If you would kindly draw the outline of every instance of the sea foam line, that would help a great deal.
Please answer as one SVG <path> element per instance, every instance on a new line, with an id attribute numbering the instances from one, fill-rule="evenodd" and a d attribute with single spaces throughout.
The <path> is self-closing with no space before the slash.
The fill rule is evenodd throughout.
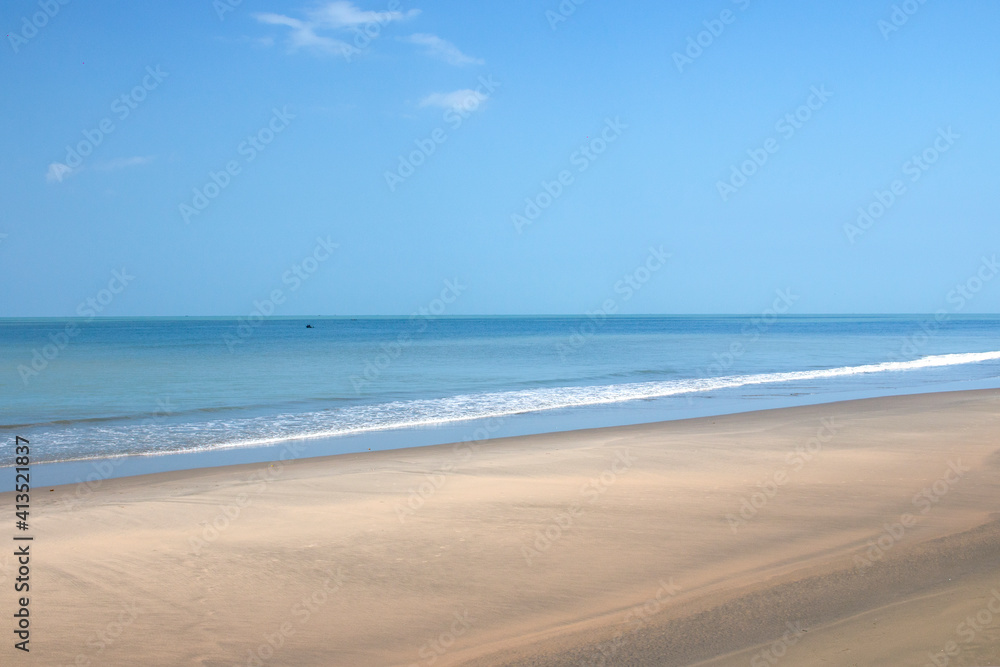
<path id="1" fill-rule="evenodd" d="M 622 384 L 588 387 L 565 387 L 523 390 L 454 396 L 450 398 L 394 402 L 348 409 L 358 411 L 354 424 L 316 430 L 237 440 L 194 447 L 139 453 L 147 456 L 272 445 L 292 440 L 338 437 L 376 431 L 439 425 L 458 422 L 501 417 L 532 412 L 615 403 L 755 385 L 830 378 L 876 373 L 906 371 L 1000 360 L 1000 351 L 978 353 L 961 353 L 929 356 L 914 360 L 815 370 Z M 387 412 L 390 416 L 397 411 L 418 412 L 428 416 L 399 420 L 385 420 Z M 483 409 L 484 404 L 497 407 Z"/>

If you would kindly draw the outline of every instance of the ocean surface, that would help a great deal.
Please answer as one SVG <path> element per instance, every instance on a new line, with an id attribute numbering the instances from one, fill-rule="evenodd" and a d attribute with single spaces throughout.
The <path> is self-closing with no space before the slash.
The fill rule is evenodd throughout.
<path id="1" fill-rule="evenodd" d="M 34 464 L 128 458 L 136 462 L 186 453 L 214 454 L 211 464 L 266 458 L 292 442 L 295 457 L 449 442 L 525 433 L 673 419 L 861 397 L 966 388 L 1000 387 L 1000 317 L 908 316 L 864 317 L 646 317 L 402 318 L 292 318 L 251 321 L 221 318 L 53 319 L 2 319 L 0 328 L 0 466 L 12 466 L 15 435 L 30 439 Z M 208 460 L 191 459 L 172 467 L 197 467 Z"/>

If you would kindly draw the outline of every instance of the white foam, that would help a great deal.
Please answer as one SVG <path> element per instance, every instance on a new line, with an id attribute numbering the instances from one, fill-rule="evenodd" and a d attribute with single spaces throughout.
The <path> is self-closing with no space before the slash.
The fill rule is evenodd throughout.
<path id="1" fill-rule="evenodd" d="M 758 385 L 832 378 L 866 374 L 905 371 L 1000 360 L 1000 351 L 929 356 L 910 361 L 892 362 L 817 370 L 717 377 L 578 387 L 556 387 L 463 395 L 439 399 L 399 401 L 369 406 L 356 406 L 338 411 L 281 416 L 271 419 L 272 434 L 247 437 L 195 447 L 142 453 L 146 455 L 273 445 L 291 440 L 333 437 L 383 430 L 430 426 L 481 419 L 509 417 L 516 414 L 632 401 Z"/>
<path id="2" fill-rule="evenodd" d="M 445 398 L 401 401 L 367 405 L 357 405 L 324 411 L 180 423 L 141 424 L 60 429 L 46 433 L 47 450 L 58 460 L 81 460 L 129 455 L 153 456 L 176 453 L 220 450 L 282 444 L 289 441 L 344 436 L 383 430 L 423 427 L 551 410 L 616 403 L 738 388 L 745 386 L 808 381 L 867 374 L 900 372 L 1000 360 L 1000 351 L 939 355 L 912 360 L 815 370 L 585 386 L 550 387 L 460 395 Z"/>

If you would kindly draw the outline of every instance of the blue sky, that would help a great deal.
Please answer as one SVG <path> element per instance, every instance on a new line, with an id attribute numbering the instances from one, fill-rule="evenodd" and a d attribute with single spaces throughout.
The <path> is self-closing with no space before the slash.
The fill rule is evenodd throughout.
<path id="1" fill-rule="evenodd" d="M 997 214 L 1000 86 L 1000 6 L 987 0 L 823 3 L 748 0 L 687 3 L 515 0 L 499 3 L 382 1 L 332 2 L 105 2 L 8 0 L 1 9 L 4 151 L 0 167 L 0 316 L 65 316 L 113 286 L 100 315 L 247 315 L 278 291 L 275 315 L 409 314 L 431 303 L 456 280 L 463 287 L 445 314 L 583 313 L 615 298 L 622 313 L 758 313 L 775 301 L 775 290 L 792 290 L 796 313 L 931 312 L 948 306 L 949 292 L 973 278 L 1000 248 Z M 985 282 L 963 308 L 969 313 L 1000 311 L 1000 281 Z M 656 271 L 645 270 L 652 251 L 671 255 Z M 621 285 L 627 275 L 639 286 L 626 300 Z"/>

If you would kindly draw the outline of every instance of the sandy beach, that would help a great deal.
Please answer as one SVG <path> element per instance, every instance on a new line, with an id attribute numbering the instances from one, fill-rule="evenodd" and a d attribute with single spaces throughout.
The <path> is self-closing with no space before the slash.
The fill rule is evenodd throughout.
<path id="1" fill-rule="evenodd" d="M 14 652 L 11 632 L 16 564 L 10 548 L 0 558 L 5 642 L 0 663 L 21 665 L 421 665 L 928 665 L 997 665 L 1000 657 L 1000 391 L 991 390 L 862 400 L 726 416 L 286 462 L 190 471 L 104 481 L 94 485 L 34 489 L 32 498 L 31 653 Z M 10 493 L 0 495 L 6 508 L 14 504 Z"/>

